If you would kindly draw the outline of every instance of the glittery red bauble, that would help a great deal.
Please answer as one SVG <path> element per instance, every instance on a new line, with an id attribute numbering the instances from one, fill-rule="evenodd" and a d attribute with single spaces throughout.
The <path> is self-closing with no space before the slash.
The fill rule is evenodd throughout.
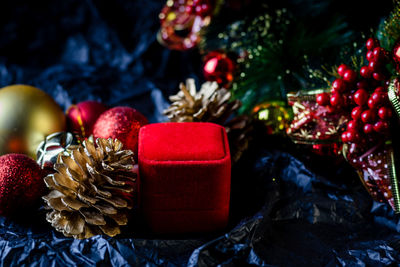
<path id="1" fill-rule="evenodd" d="M 141 113 L 134 109 L 129 107 L 116 107 L 106 111 L 99 117 L 94 126 L 93 130 L 93 134 L 95 138 L 116 138 L 121 141 L 124 145 L 124 149 L 129 149 L 137 153 L 138 143 L 138 135 L 140 127 L 148 123 L 148 120 Z"/>
<path id="2" fill-rule="evenodd" d="M 217 51 L 213 51 L 206 55 L 204 59 L 203 73 L 206 80 L 211 81 L 215 81 L 221 86 L 225 87 L 229 87 L 234 77 L 233 75 L 235 70 L 235 65 L 233 61 L 224 53 Z"/>
<path id="3" fill-rule="evenodd" d="M 103 104 L 99 102 L 93 101 L 85 101 L 79 103 L 75 105 L 71 105 L 68 109 L 66 113 L 67 119 L 68 131 L 76 133 L 83 137 L 89 137 L 93 132 L 93 127 L 95 123 L 98 118 L 103 112 L 107 110 L 107 107 Z"/>
<path id="4" fill-rule="evenodd" d="M 39 165 L 32 159 L 25 155 L 19 154 L 7 154 L 0 157 L 0 215 L 11 215 L 17 211 L 30 206 L 38 200 L 39 200 L 43 193 L 45 186 L 43 180 L 43 173 Z"/>

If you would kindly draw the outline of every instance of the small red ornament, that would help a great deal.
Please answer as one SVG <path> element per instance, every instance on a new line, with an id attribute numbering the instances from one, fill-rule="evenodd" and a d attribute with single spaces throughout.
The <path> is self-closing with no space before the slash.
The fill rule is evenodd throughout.
<path id="1" fill-rule="evenodd" d="M 341 64 L 338 68 L 337 70 L 339 75 L 342 77 L 343 77 L 344 73 L 348 68 L 348 66 L 344 64 Z"/>
<path id="2" fill-rule="evenodd" d="M 77 133 L 84 138 L 89 137 L 93 132 L 93 127 L 96 121 L 101 114 L 107 110 L 107 107 L 103 104 L 99 102 L 93 101 L 85 101 L 79 103 L 75 105 L 71 105 L 68 109 L 66 113 L 67 119 L 68 131 L 72 132 Z"/>
<path id="3" fill-rule="evenodd" d="M 336 93 L 335 93 L 331 96 L 330 101 L 331 105 L 334 107 L 338 107 L 342 105 L 344 101 L 343 100 L 342 96 L 340 94 Z"/>
<path id="4" fill-rule="evenodd" d="M 217 51 L 213 51 L 206 55 L 204 59 L 203 73 L 206 80 L 209 81 L 216 81 L 220 86 L 228 88 L 232 82 L 234 77 L 235 65 L 234 63 L 225 53 Z"/>
<path id="5" fill-rule="evenodd" d="M 136 110 L 132 108 L 128 107 L 116 107 L 106 111 L 99 117 L 94 126 L 93 130 L 93 134 L 95 138 L 115 138 L 119 140 L 124 144 L 124 148 L 132 150 L 136 153 L 138 146 L 138 137 L 139 129 L 144 125 L 149 123 L 146 117 Z"/>
<path id="6" fill-rule="evenodd" d="M 330 101 L 330 98 L 328 93 L 324 92 L 325 93 L 321 93 L 316 96 L 316 101 L 318 104 L 319 105 L 324 106 L 329 105 Z"/>
<path id="7" fill-rule="evenodd" d="M 369 67 L 367 66 L 363 66 L 360 70 L 360 75 L 365 78 L 370 78 L 372 74 L 372 73 Z"/>
<path id="8" fill-rule="evenodd" d="M 393 55 L 392 57 L 396 67 L 397 72 L 400 73 L 400 41 L 397 41 L 394 47 L 393 51 Z"/>
<path id="9" fill-rule="evenodd" d="M 353 108 L 353 109 L 351 113 L 351 117 L 355 120 L 357 120 L 361 118 L 361 115 L 363 111 L 363 108 L 359 106 L 360 107 L 357 107 Z"/>
<path id="10" fill-rule="evenodd" d="M 352 83 L 356 80 L 357 76 L 356 72 L 350 69 L 348 69 L 344 72 L 343 76 L 343 80 L 348 81 L 346 82 Z"/>
<path id="11" fill-rule="evenodd" d="M 335 92 L 343 93 L 342 92 L 346 91 L 347 87 L 346 89 L 347 86 L 343 79 L 337 79 L 332 82 L 332 90 L 333 88 Z"/>
<path id="12" fill-rule="evenodd" d="M 373 38 L 369 38 L 366 43 L 366 46 L 367 50 L 371 50 L 378 46 L 379 46 L 379 41 L 377 39 Z"/>
<path id="13" fill-rule="evenodd" d="M 19 154 L 7 154 L 0 157 L 0 215 L 13 215 L 16 211 L 20 211 L 22 209 L 27 208 L 39 200 L 43 193 L 45 186 L 42 178 L 43 174 L 42 170 L 38 164 L 32 159 L 25 155 Z"/>
<path id="14" fill-rule="evenodd" d="M 364 89 L 360 89 L 356 91 L 353 96 L 354 101 L 357 105 L 362 106 L 366 104 L 368 100 L 368 92 Z"/>

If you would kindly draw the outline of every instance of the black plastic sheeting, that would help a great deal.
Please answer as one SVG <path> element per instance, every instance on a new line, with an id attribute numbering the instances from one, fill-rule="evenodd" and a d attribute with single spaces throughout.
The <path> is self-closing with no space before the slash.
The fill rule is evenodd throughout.
<path id="1" fill-rule="evenodd" d="M 398 265 L 400 261 L 400 217 L 394 214 L 388 205 L 373 202 L 359 183 L 354 170 L 344 163 L 311 155 L 281 139 L 275 140 L 261 135 L 255 138 L 255 143 L 233 170 L 230 226 L 225 232 L 200 236 L 168 237 L 154 236 L 132 224 L 123 235 L 113 238 L 98 236 L 85 240 L 66 238 L 52 229 L 45 220 L 45 211 L 41 208 L 30 212 L 22 211 L 20 218 L 0 218 L 0 250 L 1 266 L 60 266 L 67 265 L 92 266 L 127 266 L 134 265 L 157 266 L 246 266 L 250 265 L 273 266 L 376 266 Z M 0 13 L 0 87 L 19 82 L 34 85 L 50 93 L 65 110 L 72 103 L 89 99 L 101 101 L 111 106 L 128 105 L 137 108 L 153 122 L 166 120 L 161 113 L 167 105 L 166 96 L 176 92 L 178 83 L 188 77 L 197 77 L 201 67 L 199 55 L 194 51 L 181 53 L 167 50 L 156 44 L 155 34 L 159 27 L 157 15 L 165 1 L 108 1 L 72 0 L 68 1 L 11 1 L 1 4 Z"/>

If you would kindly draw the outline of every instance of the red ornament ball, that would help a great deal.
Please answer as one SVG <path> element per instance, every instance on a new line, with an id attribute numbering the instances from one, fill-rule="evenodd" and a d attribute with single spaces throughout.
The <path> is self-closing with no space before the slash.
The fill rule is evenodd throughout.
<path id="1" fill-rule="evenodd" d="M 394 60 L 397 72 L 400 73 L 400 41 L 397 41 L 395 45 L 392 53 L 393 55 L 393 60 Z"/>
<path id="2" fill-rule="evenodd" d="M 138 136 L 139 130 L 143 125 L 148 124 L 147 118 L 135 109 L 128 107 L 115 107 L 104 112 L 97 120 L 94 126 L 93 130 L 93 134 L 95 138 L 111 138 L 120 140 L 124 144 L 124 149 L 128 149 L 137 152 L 138 144 Z"/>
<path id="3" fill-rule="evenodd" d="M 71 132 L 77 133 L 81 136 L 85 138 L 90 136 L 93 132 L 93 128 L 96 121 L 101 114 L 107 110 L 107 107 L 103 104 L 99 102 L 93 101 L 85 101 L 79 103 L 75 105 L 71 105 L 66 112 L 68 129 Z"/>
<path id="4" fill-rule="evenodd" d="M 0 157 L 0 215 L 12 215 L 16 212 L 29 207 L 40 199 L 43 194 L 45 187 L 43 179 L 44 174 L 41 168 L 34 160 L 27 156 L 22 154 L 7 154 Z"/>
<path id="5" fill-rule="evenodd" d="M 204 59 L 203 73 L 206 80 L 209 81 L 216 81 L 220 86 L 225 87 L 229 87 L 232 82 L 234 77 L 235 65 L 233 61 L 224 53 L 217 51 L 213 51 L 206 55 Z"/>

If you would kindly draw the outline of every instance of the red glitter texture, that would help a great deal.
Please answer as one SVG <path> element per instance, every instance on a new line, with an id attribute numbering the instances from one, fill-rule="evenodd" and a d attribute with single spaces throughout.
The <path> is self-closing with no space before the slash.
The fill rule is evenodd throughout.
<path id="1" fill-rule="evenodd" d="M 95 123 L 98 118 L 103 112 L 107 110 L 107 107 L 103 104 L 99 102 L 93 101 L 85 101 L 79 103 L 75 105 L 71 105 L 66 112 L 68 129 L 71 132 L 75 132 L 84 137 L 89 137 L 93 132 L 93 128 Z"/>
<path id="2" fill-rule="evenodd" d="M 121 141 L 124 145 L 124 149 L 129 149 L 137 153 L 138 145 L 138 135 L 140 127 L 146 124 L 148 124 L 148 120 L 141 113 L 134 109 L 129 107 L 115 107 L 105 112 L 99 117 L 94 126 L 93 130 L 93 134 L 95 138 L 115 138 Z"/>
<path id="3" fill-rule="evenodd" d="M 7 154 L 0 157 L 0 215 L 11 215 L 17 211 L 30 206 L 40 199 L 43 194 L 45 187 L 43 179 L 43 173 L 39 165 L 33 160 L 26 155 L 18 154 Z"/>

